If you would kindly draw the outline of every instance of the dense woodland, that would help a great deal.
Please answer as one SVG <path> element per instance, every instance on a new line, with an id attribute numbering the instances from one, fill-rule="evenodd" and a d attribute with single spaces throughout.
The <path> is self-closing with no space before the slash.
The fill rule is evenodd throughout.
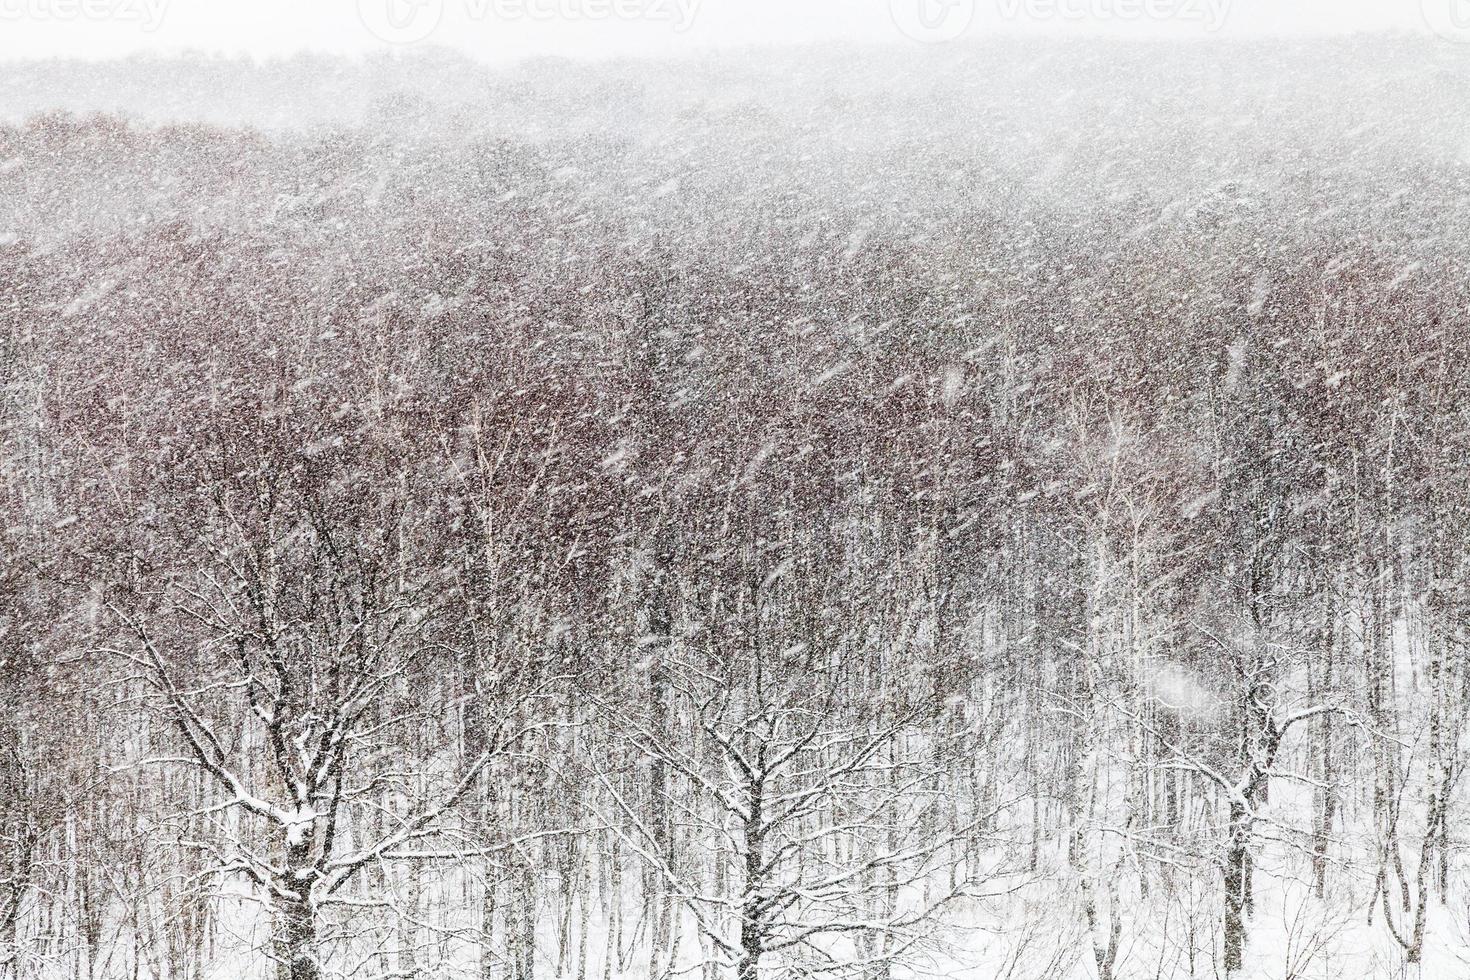
<path id="1" fill-rule="evenodd" d="M 5 66 L 0 188 L 0 975 L 8 979 L 411 978 L 786 980 L 1470 976 L 1470 659 L 1470 129 L 1470 61 L 1449 46 L 1383 41 L 1193 47 L 976 46 L 931 52 L 797 51 L 675 62 L 482 68 L 444 56 L 365 63 L 179 61 Z"/>

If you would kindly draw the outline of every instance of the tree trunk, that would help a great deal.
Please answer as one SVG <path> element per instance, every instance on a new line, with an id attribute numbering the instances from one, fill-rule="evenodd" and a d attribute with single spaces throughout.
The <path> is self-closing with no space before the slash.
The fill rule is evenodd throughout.
<path id="1" fill-rule="evenodd" d="M 651 720 L 655 732 L 660 739 L 669 737 L 669 677 L 667 662 L 672 653 L 672 602 L 669 593 L 671 560 L 666 532 L 660 531 L 655 545 L 656 551 L 651 586 L 652 595 L 648 611 L 649 629 L 654 641 L 653 661 L 649 673 L 648 686 Z M 655 754 L 650 769 L 650 789 L 651 821 L 660 857 L 668 868 L 675 868 L 673 813 L 669 798 L 669 780 L 666 760 Z M 673 898 L 659 875 L 650 875 L 648 900 L 654 904 L 654 932 L 650 946 L 649 977 L 656 978 L 666 972 L 661 965 L 670 948 L 673 928 Z"/>
<path id="2" fill-rule="evenodd" d="M 1246 943 L 1245 922 L 1248 852 L 1248 829 L 1245 808 L 1237 803 L 1232 803 L 1230 809 L 1230 837 L 1226 857 L 1224 880 L 1225 893 L 1224 900 L 1223 939 L 1224 968 L 1227 976 L 1238 974 L 1242 970 L 1244 948 Z"/>
<path id="3" fill-rule="evenodd" d="M 19 976 L 19 948 L 17 930 L 17 917 L 12 911 L 7 911 L 0 923 L 0 977 L 4 980 L 16 980 Z"/>
<path id="4" fill-rule="evenodd" d="M 494 940 L 496 908 L 497 871 L 493 863 L 487 862 L 484 871 L 485 883 L 481 906 L 480 955 L 480 980 L 494 980 L 497 962 L 494 950 Z"/>
<path id="5" fill-rule="evenodd" d="M 277 941 L 279 961 L 278 980 L 320 980 L 322 975 L 318 957 L 315 909 L 309 900 L 284 901 L 278 906 Z"/>
<path id="6" fill-rule="evenodd" d="M 765 930 L 762 890 L 764 855 L 763 803 L 764 788 L 759 781 L 754 781 L 749 787 L 749 815 L 745 822 L 745 863 L 744 899 L 741 912 L 741 956 L 738 967 L 738 980 L 759 980 L 761 954 L 764 950 Z"/>
<path id="7" fill-rule="evenodd" d="M 761 941 L 756 924 L 747 917 L 742 923 L 741 937 L 742 941 L 742 954 L 738 967 L 738 980 L 759 980 L 759 962 L 761 954 Z"/>
<path id="8" fill-rule="evenodd" d="M 418 921 L 420 916 L 421 884 L 420 880 L 421 868 L 415 861 L 405 869 L 403 877 L 407 914 L 399 914 L 398 931 L 397 970 L 400 977 L 407 978 L 419 976 L 421 966 L 418 960 Z"/>

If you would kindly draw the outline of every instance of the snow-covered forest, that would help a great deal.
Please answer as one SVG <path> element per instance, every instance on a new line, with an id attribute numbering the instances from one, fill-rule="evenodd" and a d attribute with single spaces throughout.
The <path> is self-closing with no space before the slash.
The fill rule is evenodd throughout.
<path id="1" fill-rule="evenodd" d="M 0 973 L 7 980 L 918 980 L 1315 980 L 1470 977 L 1470 236 L 1470 46 L 1384 39 L 1191 45 L 1011 41 L 920 50 L 773 49 L 667 61 L 533 62 L 496 69 L 441 52 L 362 60 L 41 62 L 0 66 Z"/>

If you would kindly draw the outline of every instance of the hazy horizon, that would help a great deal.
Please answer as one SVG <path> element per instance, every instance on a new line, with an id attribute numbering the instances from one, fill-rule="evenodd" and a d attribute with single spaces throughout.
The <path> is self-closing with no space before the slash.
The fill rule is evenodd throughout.
<path id="1" fill-rule="evenodd" d="M 1102 37 L 1175 39 L 1332 36 L 1361 33 L 1437 37 L 1447 43 L 1470 41 L 1470 13 L 1460 7 L 1464 0 L 1357 0 L 1353 2 L 1240 0 L 863 0 L 857 3 L 817 0 L 783 4 L 775 0 L 356 0 L 296 7 L 283 0 L 249 3 L 202 0 L 3 0 L 0 4 L 0 60 L 70 57 L 106 59 L 146 53 L 279 57 L 305 52 L 352 56 L 438 44 L 479 59 L 499 62 L 549 54 L 594 60 L 612 57 L 687 55 L 759 46 L 839 43 L 907 45 L 1000 37 Z"/>

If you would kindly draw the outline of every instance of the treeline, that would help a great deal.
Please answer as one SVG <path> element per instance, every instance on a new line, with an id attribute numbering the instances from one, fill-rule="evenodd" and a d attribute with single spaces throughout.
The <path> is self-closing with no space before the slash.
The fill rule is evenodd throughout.
<path id="1" fill-rule="evenodd" d="M 1464 806 L 1469 459 L 1462 174 L 1422 158 L 1422 174 L 1365 167 L 1335 186 L 1300 188 L 1323 160 L 1307 142 L 1237 164 L 1241 179 L 1168 201 L 1143 182 L 1127 197 L 1017 185 L 1014 174 L 1061 136 L 986 151 L 904 118 L 921 100 L 873 107 L 879 143 L 847 121 L 686 114 L 636 138 L 354 129 L 299 135 L 47 115 L 0 133 L 0 338 L 6 516 L 0 602 L 5 718 L 0 731 L 0 959 L 18 977 L 566 977 L 1004 975 L 1012 978 L 1381 975 L 1467 956 Z M 1188 159 L 1196 149 L 1118 132 L 1096 173 Z"/>

